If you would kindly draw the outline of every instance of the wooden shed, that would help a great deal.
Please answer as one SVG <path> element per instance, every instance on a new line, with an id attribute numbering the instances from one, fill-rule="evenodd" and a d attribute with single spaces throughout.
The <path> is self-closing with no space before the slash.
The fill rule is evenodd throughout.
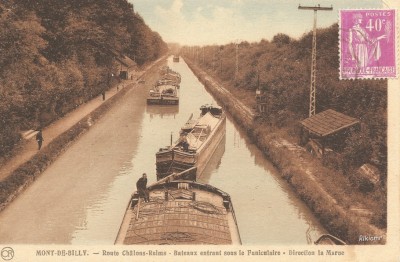
<path id="1" fill-rule="evenodd" d="M 120 64 L 120 79 L 125 79 L 123 80 L 131 79 L 134 72 L 137 66 L 135 62 L 130 58 L 122 54 L 115 57 L 115 58 Z"/>
<path id="2" fill-rule="evenodd" d="M 310 142 L 313 145 L 319 147 L 319 154 L 323 155 L 327 147 L 335 149 L 343 147 L 343 143 L 349 129 L 352 128 L 360 129 L 360 121 L 357 119 L 338 112 L 331 109 L 327 110 L 322 112 L 303 120 L 300 122 L 301 126 L 300 143 L 304 145 Z"/>

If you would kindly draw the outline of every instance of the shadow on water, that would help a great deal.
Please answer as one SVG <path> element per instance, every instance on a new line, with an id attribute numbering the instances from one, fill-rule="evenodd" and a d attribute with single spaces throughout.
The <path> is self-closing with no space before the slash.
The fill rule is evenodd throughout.
<path id="1" fill-rule="evenodd" d="M 208 184 L 211 177 L 214 173 L 218 172 L 218 169 L 221 163 L 221 160 L 223 155 L 225 151 L 226 138 L 225 134 L 219 144 L 215 150 L 206 167 L 198 180 L 199 182 L 203 183 Z"/>

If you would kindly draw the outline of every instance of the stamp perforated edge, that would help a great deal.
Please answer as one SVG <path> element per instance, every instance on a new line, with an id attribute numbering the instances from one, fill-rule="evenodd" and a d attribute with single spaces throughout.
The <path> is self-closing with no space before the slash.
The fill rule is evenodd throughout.
<path id="1" fill-rule="evenodd" d="M 394 79 L 398 79 L 399 75 L 399 45 L 398 32 L 399 28 L 398 15 L 398 9 L 389 6 L 386 8 L 367 8 L 345 9 L 338 9 L 338 45 L 339 57 L 338 55 L 339 63 L 339 80 L 371 80 Z M 368 76 L 362 77 L 348 77 L 342 78 L 342 67 L 341 60 L 342 62 L 341 37 L 341 11 L 356 11 L 358 10 L 362 11 L 369 10 L 378 10 L 376 11 L 385 10 L 394 10 L 395 15 L 394 32 L 395 45 L 394 47 L 395 51 L 394 56 L 395 54 L 395 63 L 396 75 L 392 77 L 366 77 Z"/>

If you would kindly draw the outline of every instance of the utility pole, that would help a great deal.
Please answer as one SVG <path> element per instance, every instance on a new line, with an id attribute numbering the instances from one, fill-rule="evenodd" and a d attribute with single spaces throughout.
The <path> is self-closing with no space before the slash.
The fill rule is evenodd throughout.
<path id="1" fill-rule="evenodd" d="M 218 50 L 218 46 L 219 45 L 215 44 L 213 46 L 213 61 L 212 59 L 213 72 L 215 71 L 216 55 L 216 54 Z"/>
<path id="2" fill-rule="evenodd" d="M 312 51 L 311 72 L 311 76 L 310 95 L 309 116 L 310 117 L 314 115 L 315 115 L 316 107 L 316 33 L 317 15 L 317 11 L 332 11 L 332 6 L 330 7 L 320 7 L 320 5 L 312 7 L 306 6 L 300 6 L 299 4 L 298 9 L 303 10 L 313 10 L 314 12 L 313 34 L 312 43 Z"/>
<path id="3" fill-rule="evenodd" d="M 238 77 L 239 66 L 238 55 L 238 50 L 239 46 L 238 39 L 235 44 L 236 48 L 236 62 L 235 77 L 235 81 Z"/>
<path id="4" fill-rule="evenodd" d="M 213 46 L 213 50 L 212 65 L 212 70 L 214 73 L 215 69 L 215 55 L 216 51 L 215 50 L 215 46 Z"/>

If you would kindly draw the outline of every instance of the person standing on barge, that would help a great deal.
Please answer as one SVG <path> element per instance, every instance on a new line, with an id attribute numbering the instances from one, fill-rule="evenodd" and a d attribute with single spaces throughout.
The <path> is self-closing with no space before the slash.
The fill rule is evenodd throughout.
<path id="1" fill-rule="evenodd" d="M 145 202 L 149 202 L 149 194 L 147 188 L 147 176 L 144 172 L 141 178 L 140 177 L 136 184 L 137 190 L 139 194 L 139 198 L 140 197 L 144 198 Z"/>

